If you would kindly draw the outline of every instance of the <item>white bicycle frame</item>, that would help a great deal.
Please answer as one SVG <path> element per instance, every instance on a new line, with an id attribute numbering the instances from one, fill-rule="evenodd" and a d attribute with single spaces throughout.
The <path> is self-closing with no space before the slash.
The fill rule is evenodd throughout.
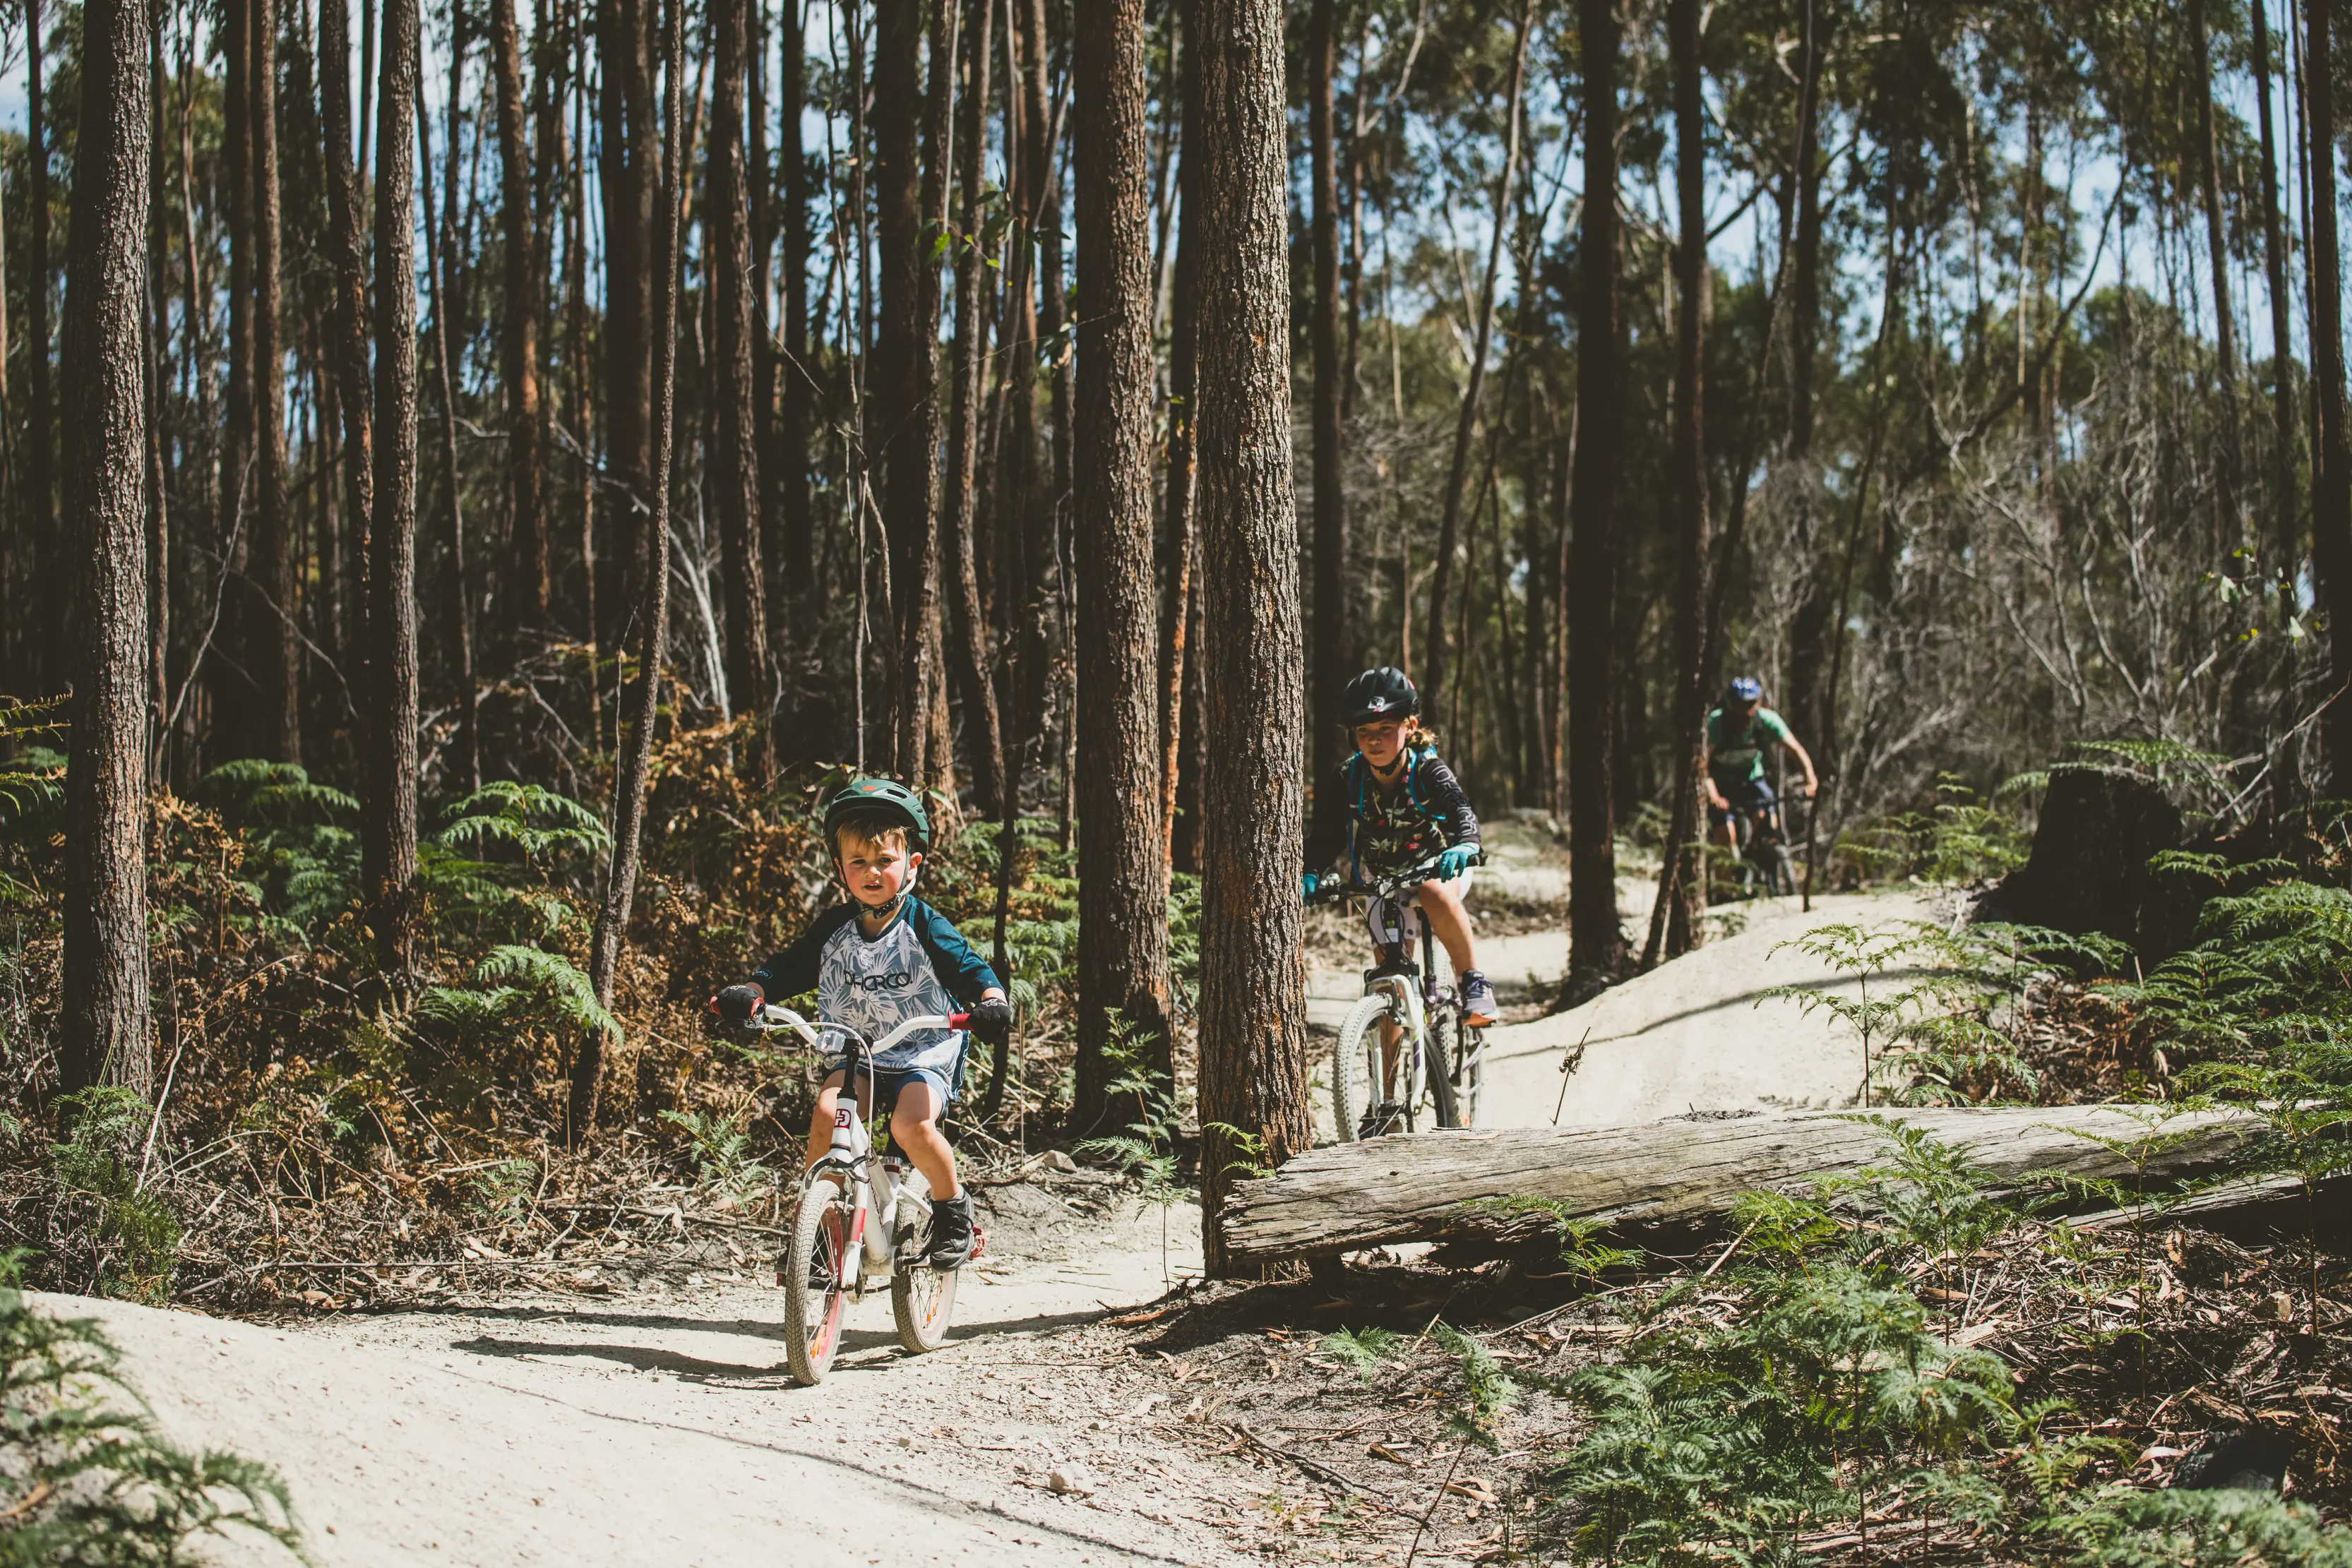
<path id="1" fill-rule="evenodd" d="M 895 1268 L 899 1201 L 916 1202 L 901 1180 L 908 1163 L 896 1152 L 875 1161 L 866 1099 L 859 1095 L 857 1083 L 845 1080 L 848 1103 L 836 1104 L 830 1148 L 808 1171 L 803 1180 L 835 1179 L 847 1191 L 855 1207 L 850 1257 L 859 1257 L 863 1266 L 852 1271 L 845 1256 L 842 1285 L 862 1296 L 867 1277 L 887 1277 Z M 874 1082 L 874 1059 L 915 1031 L 962 1028 L 963 1016 L 927 1015 L 905 1019 L 880 1041 L 868 1046 L 856 1031 L 835 1022 L 814 1027 L 793 1010 L 772 1004 L 763 1007 L 758 1027 L 792 1030 L 823 1055 L 826 1050 L 820 1028 L 856 1040 L 868 1092 Z M 868 1223 L 877 1216 L 883 1223 Z"/>

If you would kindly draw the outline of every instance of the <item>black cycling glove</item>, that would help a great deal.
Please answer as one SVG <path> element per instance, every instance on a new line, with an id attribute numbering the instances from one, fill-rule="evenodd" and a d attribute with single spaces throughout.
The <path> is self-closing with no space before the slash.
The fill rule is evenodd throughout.
<path id="1" fill-rule="evenodd" d="M 719 1017 L 729 1021 L 746 1022 L 751 1020 L 764 1001 L 763 989 L 757 984 L 746 983 L 724 988 L 711 999 L 710 1010 Z"/>
<path id="2" fill-rule="evenodd" d="M 968 1012 L 967 1027 L 972 1036 L 990 1045 L 1002 1044 L 1008 1039 L 1013 1022 L 1013 1011 L 1009 1001 L 1003 998 L 988 998 L 973 1005 Z"/>

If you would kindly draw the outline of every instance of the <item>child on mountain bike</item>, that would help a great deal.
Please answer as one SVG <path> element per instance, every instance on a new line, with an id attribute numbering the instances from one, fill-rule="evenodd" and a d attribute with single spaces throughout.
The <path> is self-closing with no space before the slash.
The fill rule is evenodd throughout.
<path id="1" fill-rule="evenodd" d="M 1710 823 L 1717 842 L 1737 850 L 1734 816 L 1751 819 L 1769 810 L 1777 799 L 1765 775 L 1765 748 L 1776 743 L 1789 752 L 1803 768 L 1805 796 L 1815 797 L 1820 785 L 1811 758 L 1776 711 L 1761 706 L 1763 686 L 1753 677 L 1740 676 L 1730 681 L 1724 702 L 1706 716 L 1706 781 Z"/>
<path id="2" fill-rule="evenodd" d="M 992 1044 L 1008 1032 L 1013 1016 L 999 977 L 942 915 L 910 893 L 929 845 L 929 813 L 914 791 L 887 779 L 856 778 L 829 799 L 823 830 L 850 899 L 822 913 L 792 946 L 766 960 L 745 984 L 729 988 L 711 999 L 710 1009 L 724 1019 L 749 1020 L 771 995 L 783 998 L 816 989 L 821 1019 L 853 1027 L 870 1042 L 878 1041 L 905 1019 L 969 1010 L 968 1032 Z M 961 1088 L 966 1044 L 965 1030 L 918 1030 L 873 1062 L 872 1100 L 857 1095 L 861 1114 L 876 1103 L 891 1107 L 891 1139 L 928 1180 L 933 1197 L 929 1263 L 949 1270 L 965 1262 L 974 1243 L 971 1203 L 957 1176 L 954 1155 L 936 1124 Z M 810 1128 L 805 1164 L 814 1166 L 829 1146 L 845 1075 L 837 1060 L 819 1095 Z"/>
<path id="3" fill-rule="evenodd" d="M 1480 852 L 1480 826 L 1465 791 L 1418 722 L 1419 693 L 1402 671 L 1386 666 L 1360 673 L 1344 688 L 1341 717 L 1358 746 L 1334 781 L 1347 805 L 1339 827 L 1309 837 L 1302 892 L 1311 897 L 1322 883 L 1321 869 L 1347 852 L 1350 884 L 1393 875 L 1434 857 L 1436 876 L 1418 888 L 1418 906 L 1445 950 L 1463 987 L 1463 1024 L 1478 1029 L 1494 1023 L 1497 1009 L 1493 988 L 1476 966 L 1466 915 L 1461 901 Z M 1386 1104 L 1375 1108 L 1369 1121 L 1402 1109 Z"/>

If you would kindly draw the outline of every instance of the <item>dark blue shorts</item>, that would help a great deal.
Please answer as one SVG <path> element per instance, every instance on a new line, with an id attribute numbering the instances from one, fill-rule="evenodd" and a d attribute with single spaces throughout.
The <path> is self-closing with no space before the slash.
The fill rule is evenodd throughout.
<path id="1" fill-rule="evenodd" d="M 895 1111 L 900 1092 L 910 1082 L 922 1082 L 929 1088 L 941 1113 L 959 1098 L 970 1050 L 968 1044 L 959 1052 L 950 1071 L 943 1072 L 931 1068 L 880 1069 L 875 1071 L 875 1094 L 869 1103 L 883 1110 Z M 835 1061 L 830 1071 L 840 1072 L 843 1064 Z"/>
<path id="2" fill-rule="evenodd" d="M 1728 821 L 1731 814 L 1748 816 L 1772 805 L 1777 798 L 1768 780 L 1759 777 L 1727 782 L 1718 778 L 1714 780 L 1717 789 L 1729 804 L 1732 810 L 1728 813 L 1709 804 L 1710 825 L 1719 828 Z"/>

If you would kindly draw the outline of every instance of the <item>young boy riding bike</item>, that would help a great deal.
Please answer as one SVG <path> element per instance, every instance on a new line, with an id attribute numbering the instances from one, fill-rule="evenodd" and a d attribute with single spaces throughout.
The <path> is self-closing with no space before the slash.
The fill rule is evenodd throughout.
<path id="1" fill-rule="evenodd" d="M 1341 827 L 1309 836 L 1302 892 L 1311 897 L 1324 880 L 1318 870 L 1347 851 L 1350 884 L 1387 877 L 1436 856 L 1436 876 L 1418 888 L 1419 908 L 1447 953 L 1463 989 L 1463 1025 L 1479 1029 L 1494 1023 L 1497 1009 L 1493 988 L 1476 967 L 1467 917 L 1461 902 L 1480 852 L 1480 826 L 1463 788 L 1417 721 L 1421 697 L 1411 680 L 1400 670 L 1386 666 L 1360 673 L 1344 688 L 1341 716 L 1358 747 L 1332 782 L 1347 804 Z M 1367 1114 L 1368 1124 L 1401 1114 L 1402 1107 L 1386 1102 Z M 1395 1071 L 1391 1041 L 1386 1074 Z"/>
<path id="2" fill-rule="evenodd" d="M 820 1019 L 854 1028 L 870 1042 L 878 1041 L 906 1019 L 969 1010 L 968 1033 L 993 1044 L 1010 1030 L 1012 1012 L 1000 979 L 944 917 L 910 894 L 930 842 L 929 814 L 914 791 L 889 779 L 860 777 L 833 794 L 823 815 L 824 832 L 851 901 L 829 908 L 788 948 L 764 961 L 748 982 L 721 991 L 709 1005 L 720 1018 L 740 1021 L 753 1018 L 769 995 L 783 998 L 817 990 Z M 856 1090 L 861 1115 L 876 1103 L 891 1107 L 890 1133 L 895 1145 L 925 1176 L 933 1197 L 929 1262 L 938 1269 L 956 1269 L 971 1254 L 973 1233 L 971 1203 L 957 1176 L 954 1155 L 936 1124 L 961 1090 L 967 1031 L 919 1030 L 873 1061 L 872 1102 L 863 1082 Z M 817 1097 L 803 1166 L 814 1166 L 829 1146 L 845 1073 L 837 1060 Z"/>
<path id="3" fill-rule="evenodd" d="M 1737 850 L 1734 817 L 1752 818 L 1769 810 L 1777 799 L 1765 775 L 1765 748 L 1775 743 L 1786 749 L 1803 768 L 1805 796 L 1815 797 L 1820 787 L 1812 760 L 1778 713 L 1761 706 L 1763 690 L 1759 681 L 1743 675 L 1730 681 L 1724 702 L 1708 713 L 1706 719 L 1706 779 L 1710 823 L 1717 842 Z"/>

